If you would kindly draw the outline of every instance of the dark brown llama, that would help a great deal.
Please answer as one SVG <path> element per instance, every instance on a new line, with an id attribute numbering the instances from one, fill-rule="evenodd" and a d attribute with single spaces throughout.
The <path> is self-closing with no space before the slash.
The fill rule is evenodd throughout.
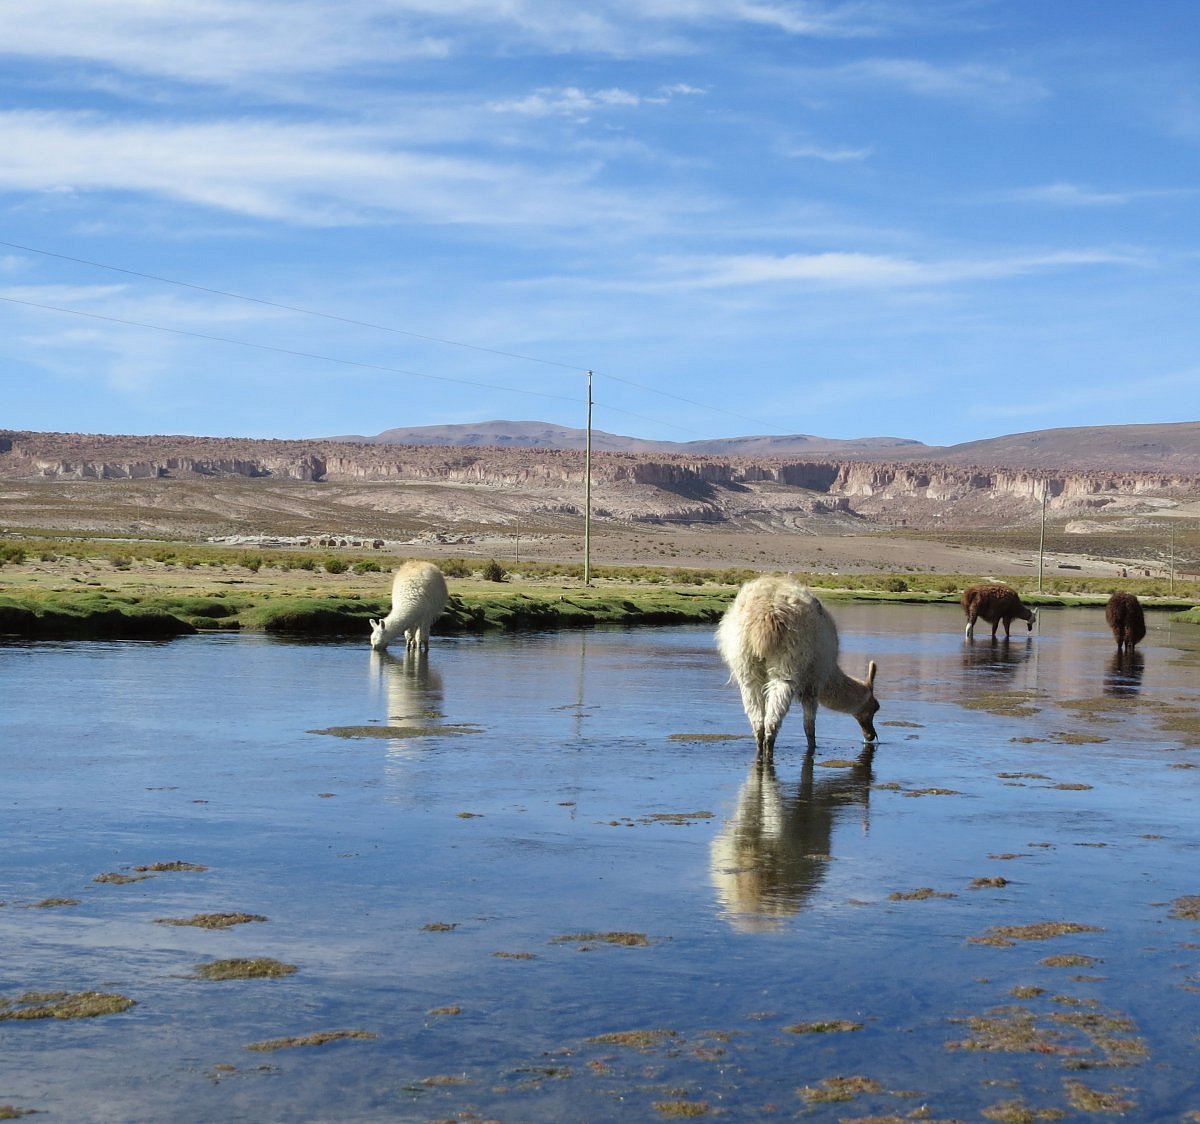
<path id="1" fill-rule="evenodd" d="M 1134 648 L 1146 635 L 1146 628 L 1143 610 L 1139 600 L 1135 595 L 1125 592 L 1118 592 L 1111 595 L 1106 607 L 1106 619 L 1116 642 L 1118 654 L 1124 651 L 1132 652 Z"/>
<path id="2" fill-rule="evenodd" d="M 965 635 L 966 639 L 973 639 L 973 629 L 978 618 L 992 625 L 991 636 L 995 640 L 998 626 L 1002 621 L 1004 626 L 1005 638 L 1009 638 L 1011 621 L 1021 619 L 1027 622 L 1031 632 L 1036 619 L 1036 610 L 1025 606 L 1015 590 L 1003 584 L 984 584 L 968 587 L 961 596 L 961 604 L 967 617 Z"/>

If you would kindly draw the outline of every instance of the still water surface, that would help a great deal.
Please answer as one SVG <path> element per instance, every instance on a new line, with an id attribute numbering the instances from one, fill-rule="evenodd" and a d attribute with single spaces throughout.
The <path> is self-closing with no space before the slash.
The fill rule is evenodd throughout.
<path id="1" fill-rule="evenodd" d="M 1200 634 L 1152 615 L 1143 653 L 1121 667 L 1098 610 L 1046 611 L 1035 634 L 964 642 L 961 613 L 949 607 L 834 606 L 849 672 L 879 661 L 879 748 L 863 759 L 853 719 L 822 710 L 816 759 L 805 764 L 799 711 L 785 722 L 772 773 L 755 770 L 749 729 L 705 628 L 435 639 L 428 659 L 374 654 L 363 644 L 296 644 L 254 636 L 201 636 L 160 643 L 0 644 L 0 948 L 0 1016 L 35 1009 L 32 993 L 101 991 L 136 1000 L 127 1011 L 83 1019 L 0 1017 L 0 1103 L 71 1121 L 659 1120 L 683 1116 L 976 1119 L 999 1106 L 1180 1121 L 1200 1109 L 1200 921 L 1189 918 L 1200 890 Z M 216 960 L 262 956 L 296 967 L 285 978 L 209 981 L 196 970 Z M 225 911 L 265 917 L 217 930 L 160 923 Z M 205 870 L 134 870 L 178 860 Z M 362 1032 L 307 1046 L 302 1035 Z M 247 1048 L 291 1037 L 302 1041 L 273 1051 Z"/>

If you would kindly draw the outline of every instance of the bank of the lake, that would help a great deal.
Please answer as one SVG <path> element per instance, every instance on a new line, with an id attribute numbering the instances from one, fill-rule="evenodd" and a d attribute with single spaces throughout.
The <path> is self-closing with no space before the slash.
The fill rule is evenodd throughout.
<path id="1" fill-rule="evenodd" d="M 161 583 L 105 587 L 101 582 L 66 586 L 60 582 L 0 583 L 0 636 L 34 639 L 158 639 L 210 631 L 247 631 L 315 638 L 340 638 L 368 634 L 370 618 L 387 615 L 387 598 L 353 588 L 316 582 L 302 589 L 281 585 L 229 582 L 225 589 L 188 582 L 177 587 Z M 434 628 L 434 634 L 715 623 L 735 596 L 737 584 L 602 580 L 588 585 L 569 579 L 489 582 L 469 579 L 452 583 L 451 603 Z M 973 579 L 942 580 L 940 590 L 897 589 L 894 575 L 866 575 L 856 579 L 855 588 L 827 585 L 830 575 L 797 575 L 811 583 L 826 601 L 870 601 L 912 603 L 958 603 L 958 590 Z M 1108 594 L 1049 595 L 1026 592 L 1022 596 L 1030 604 L 1051 609 L 1104 604 Z M 1145 600 L 1148 609 L 1175 614 L 1172 619 L 1200 623 L 1200 612 L 1191 601 L 1157 597 Z"/>

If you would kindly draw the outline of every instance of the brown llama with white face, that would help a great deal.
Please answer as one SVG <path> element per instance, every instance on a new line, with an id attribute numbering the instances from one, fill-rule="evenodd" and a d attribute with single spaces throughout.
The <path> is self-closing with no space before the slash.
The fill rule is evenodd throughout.
<path id="1" fill-rule="evenodd" d="M 838 635 L 835 623 L 809 589 L 789 576 L 765 575 L 744 585 L 716 629 L 719 652 L 740 689 L 743 705 L 755 736 L 759 761 L 771 762 L 778 730 L 794 698 L 801 699 L 808 754 L 815 751 L 815 721 L 818 704 L 856 717 L 865 741 L 874 742 L 877 737 L 872 717 L 880 707 L 873 692 L 876 664 L 870 660 L 864 681 L 846 675 L 838 665 Z"/>
<path id="2" fill-rule="evenodd" d="M 1118 592 L 1111 595 L 1106 607 L 1106 620 L 1111 630 L 1117 646 L 1118 653 L 1134 651 L 1135 646 L 1147 635 L 1143 609 L 1137 596 L 1126 592 Z"/>
<path id="3" fill-rule="evenodd" d="M 1008 585 L 989 583 L 969 587 L 962 593 L 960 601 L 967 618 L 965 637 L 972 640 L 975 623 L 979 618 L 991 624 L 991 637 L 995 640 L 998 626 L 1003 623 L 1005 638 L 1009 638 L 1011 622 L 1015 619 L 1026 620 L 1030 633 L 1037 618 L 1036 610 L 1023 604 L 1018 593 Z"/>

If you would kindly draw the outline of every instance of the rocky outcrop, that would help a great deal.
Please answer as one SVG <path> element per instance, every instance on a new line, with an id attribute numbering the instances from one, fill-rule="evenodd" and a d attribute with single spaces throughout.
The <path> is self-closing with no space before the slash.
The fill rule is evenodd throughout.
<path id="1" fill-rule="evenodd" d="M 912 461 L 847 460 L 827 457 L 703 456 L 664 453 L 592 452 L 593 509 L 603 517 L 638 521 L 788 527 L 818 518 L 875 520 L 882 524 L 950 524 L 959 513 L 975 522 L 1020 523 L 1037 515 L 1045 492 L 1048 509 L 1059 515 L 1101 511 L 1110 504 L 1200 496 L 1200 473 L 1037 469 L 1023 466 L 964 466 Z M 5 431 L 0 434 L 0 477 L 49 480 L 259 479 L 338 484 L 444 485 L 449 487 L 502 489 L 512 496 L 522 496 L 525 510 L 578 510 L 585 477 L 585 454 L 579 449 L 409 446 L 320 441 L 267 441 L 187 437 L 130 437 Z"/>

